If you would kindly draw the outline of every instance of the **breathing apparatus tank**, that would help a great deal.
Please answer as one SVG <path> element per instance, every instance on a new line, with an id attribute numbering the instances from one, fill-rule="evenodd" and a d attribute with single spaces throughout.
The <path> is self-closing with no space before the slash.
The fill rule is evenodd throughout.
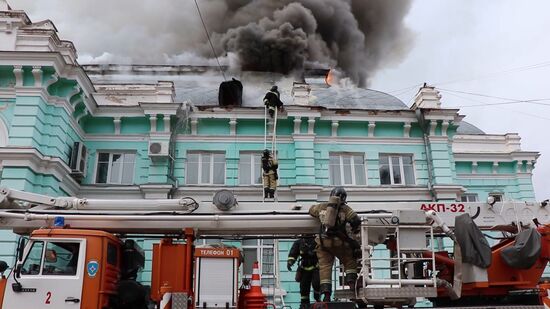
<path id="1" fill-rule="evenodd" d="M 326 229 L 330 229 L 334 228 L 336 224 L 336 220 L 338 215 L 340 202 L 340 198 L 337 196 L 331 196 L 328 203 L 325 214 L 322 219 L 322 223 Z"/>

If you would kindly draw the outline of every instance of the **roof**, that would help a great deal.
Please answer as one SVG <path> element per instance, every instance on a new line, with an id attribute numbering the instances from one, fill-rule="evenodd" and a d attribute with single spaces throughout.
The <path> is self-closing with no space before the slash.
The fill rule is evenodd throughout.
<path id="1" fill-rule="evenodd" d="M 99 67 L 89 65 L 84 67 L 94 84 L 131 84 L 135 83 L 144 84 L 154 84 L 160 81 L 170 81 L 174 83 L 176 102 L 189 102 L 196 106 L 218 106 L 218 91 L 219 85 L 223 80 L 217 72 L 212 72 L 204 69 L 192 71 L 188 66 L 180 68 L 176 66 L 169 70 L 151 66 L 151 72 L 147 73 L 147 66 L 140 66 L 137 72 L 135 68 L 120 70 L 116 70 L 116 67 L 109 67 L 109 71 Z M 324 82 L 324 75 L 320 84 L 318 80 L 311 82 L 310 106 L 320 106 L 333 109 L 398 110 L 406 110 L 410 109 L 401 100 L 389 94 L 373 90 L 353 87 L 328 87 Z M 294 79 L 258 72 L 242 72 L 237 78 L 241 80 L 243 87 L 243 107 L 263 107 L 263 98 L 273 83 L 278 84 L 282 102 L 287 105 L 292 105 L 293 99 L 291 94 L 293 87 Z"/>
<path id="2" fill-rule="evenodd" d="M 457 129 L 457 134 L 476 135 L 482 135 L 486 134 L 486 133 L 477 127 L 470 123 L 465 121 L 461 121 Z"/>

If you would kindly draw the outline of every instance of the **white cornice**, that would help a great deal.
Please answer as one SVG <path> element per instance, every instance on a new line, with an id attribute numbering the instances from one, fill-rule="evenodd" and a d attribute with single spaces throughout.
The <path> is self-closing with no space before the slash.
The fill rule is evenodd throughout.
<path id="1" fill-rule="evenodd" d="M 540 154 L 537 152 L 512 152 L 508 153 L 498 152 L 487 152 L 483 153 L 479 152 L 470 152 L 466 153 L 458 152 L 454 152 L 455 161 L 481 162 L 509 162 L 518 161 L 520 162 L 524 160 L 529 161 L 536 161 Z"/>
<path id="2" fill-rule="evenodd" d="M 49 66 L 53 67 L 60 77 L 76 80 L 82 89 L 85 95 L 91 98 L 91 94 L 95 92 L 92 82 L 82 68 L 67 62 L 63 55 L 59 52 L 27 51 L 0 51 L 0 65 L 12 65 L 35 66 Z M 96 102 L 92 99 L 91 102 L 86 101 L 87 108 L 90 110 L 92 115 L 94 114 L 97 108 Z"/>
<path id="3" fill-rule="evenodd" d="M 0 158 L 3 167 L 27 167 L 37 174 L 45 174 L 52 175 L 58 179 L 69 194 L 76 194 L 79 189 L 79 184 L 70 176 L 71 170 L 60 158 L 43 155 L 33 148 L 0 147 Z"/>
<path id="4" fill-rule="evenodd" d="M 490 173 L 486 174 L 482 174 L 478 173 L 474 174 L 464 174 L 460 173 L 462 174 L 457 174 L 456 178 L 459 179 L 487 179 L 491 180 L 498 179 L 517 179 L 516 174 L 494 174 Z"/>

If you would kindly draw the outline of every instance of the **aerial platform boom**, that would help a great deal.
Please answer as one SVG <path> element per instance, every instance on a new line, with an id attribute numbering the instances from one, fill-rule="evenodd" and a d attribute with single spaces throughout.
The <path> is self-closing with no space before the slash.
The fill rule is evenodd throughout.
<path id="1" fill-rule="evenodd" d="M 112 232 L 150 234 L 160 234 L 179 233 L 184 228 L 192 228 L 202 235 L 278 235 L 283 236 L 317 232 L 318 226 L 314 219 L 307 214 L 308 207 L 302 207 L 291 202 L 264 203 L 260 202 L 242 202 L 229 210 L 220 210 L 210 202 L 198 203 L 191 198 L 152 200 L 126 200 L 120 199 L 105 200 L 68 197 L 53 197 L 4 188 L 0 190 L 0 228 L 13 230 L 19 233 L 27 233 L 41 227 L 53 226 L 54 217 L 63 216 L 66 223 L 73 228 L 102 230 Z M 535 218 L 542 224 L 550 224 L 550 213 L 543 203 L 503 202 L 490 205 L 486 203 L 434 202 L 415 202 L 363 203 L 350 201 L 349 205 L 364 219 L 391 220 L 393 214 L 399 211 L 410 210 L 434 211 L 443 223 L 450 227 L 454 227 L 454 218 L 467 212 L 481 229 L 501 229 L 505 226 L 530 225 Z"/>

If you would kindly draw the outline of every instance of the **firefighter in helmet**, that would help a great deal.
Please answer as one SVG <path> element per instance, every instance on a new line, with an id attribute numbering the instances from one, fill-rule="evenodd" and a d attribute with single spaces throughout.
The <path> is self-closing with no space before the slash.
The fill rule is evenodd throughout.
<path id="1" fill-rule="evenodd" d="M 278 170 L 278 163 L 276 159 L 274 159 L 269 149 L 265 149 L 262 156 L 261 160 L 263 172 L 263 180 L 264 194 L 264 198 L 273 198 L 276 190 L 278 177 L 277 168 Z"/>
<path id="2" fill-rule="evenodd" d="M 316 251 L 316 243 L 313 236 L 306 236 L 295 241 L 290 249 L 287 261 L 287 267 L 288 271 L 292 271 L 292 266 L 299 260 L 296 272 L 295 280 L 300 283 L 300 288 L 301 302 L 300 309 L 308 309 L 310 304 L 309 296 L 311 287 L 313 287 L 315 300 L 320 302 L 320 290 L 319 267 Z"/>
<path id="3" fill-rule="evenodd" d="M 280 99 L 280 94 L 278 90 L 278 87 L 274 85 L 271 88 L 266 94 L 263 100 L 264 104 L 268 109 L 270 117 L 274 118 L 275 113 L 275 109 L 283 110 L 283 104 L 281 100 Z"/>
<path id="4" fill-rule="evenodd" d="M 317 248 L 317 256 L 319 261 L 320 275 L 320 291 L 323 296 L 323 301 L 330 301 L 331 294 L 332 290 L 331 279 L 332 268 L 335 256 L 339 259 L 345 270 L 345 282 L 350 288 L 354 289 L 357 278 L 357 270 L 358 266 L 357 259 L 359 257 L 360 249 L 359 243 L 352 237 L 348 233 L 347 225 L 351 226 L 351 232 L 356 235 L 360 230 L 361 221 L 357 214 L 346 204 L 347 194 L 343 187 L 336 187 L 330 192 L 329 202 L 313 205 L 309 210 L 309 214 L 319 220 L 321 225 L 319 234 L 316 238 Z"/>

